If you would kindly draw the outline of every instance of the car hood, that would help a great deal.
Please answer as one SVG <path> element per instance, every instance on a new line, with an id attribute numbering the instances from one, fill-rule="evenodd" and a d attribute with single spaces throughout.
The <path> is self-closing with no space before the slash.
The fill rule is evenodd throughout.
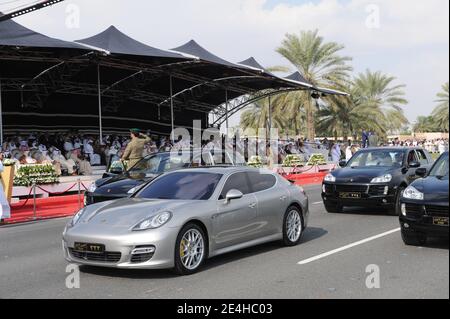
<path id="1" fill-rule="evenodd" d="M 449 198 L 449 183 L 448 179 L 439 179 L 435 177 L 429 176 L 429 177 L 417 180 L 413 183 L 411 185 L 424 194 L 424 201 L 441 202 L 448 202 Z"/>
<path id="2" fill-rule="evenodd" d="M 134 187 L 138 186 L 155 178 L 157 175 L 148 175 L 144 177 L 140 178 L 132 178 L 125 175 L 114 176 L 116 177 L 105 178 L 97 181 L 96 184 L 97 188 L 94 193 L 96 195 L 126 195 L 128 191 Z"/>
<path id="3" fill-rule="evenodd" d="M 346 168 L 341 168 L 334 171 L 332 173 L 336 178 L 336 183 L 348 183 L 352 182 L 357 183 L 369 183 L 373 180 L 371 179 L 381 176 L 385 174 L 392 173 L 393 169 L 384 167 L 370 168 L 356 168 L 344 167 Z"/>
<path id="4" fill-rule="evenodd" d="M 96 204 L 89 207 L 82 216 L 80 220 L 75 227 L 78 228 L 87 227 L 99 230 L 103 228 L 131 229 L 134 226 L 141 221 L 158 213 L 166 211 L 173 212 L 179 208 L 187 205 L 193 201 L 171 200 L 167 200 L 128 198 L 123 199 Z"/>

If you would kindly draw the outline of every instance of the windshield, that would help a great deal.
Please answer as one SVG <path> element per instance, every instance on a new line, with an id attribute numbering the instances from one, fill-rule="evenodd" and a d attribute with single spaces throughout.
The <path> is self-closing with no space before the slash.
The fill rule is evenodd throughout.
<path id="1" fill-rule="evenodd" d="M 143 159 L 130 169 L 128 172 L 131 175 L 155 175 L 171 170 L 173 170 L 184 167 L 185 165 L 180 157 L 170 156 L 170 153 L 166 153 L 162 154 L 152 155 Z"/>
<path id="2" fill-rule="evenodd" d="M 442 156 L 435 164 L 430 172 L 430 176 L 434 176 L 436 177 L 449 179 L 449 158 L 448 153 Z"/>
<path id="3" fill-rule="evenodd" d="M 191 172 L 176 172 L 163 176 L 151 183 L 136 195 L 137 198 L 156 199 L 185 200 L 208 200 L 212 195 L 222 177 L 221 174 Z"/>
<path id="4" fill-rule="evenodd" d="M 355 154 L 347 164 L 347 167 L 357 168 L 384 167 L 401 167 L 404 159 L 405 154 L 404 151 L 388 150 L 378 149 L 376 150 L 366 151 L 362 151 Z"/>

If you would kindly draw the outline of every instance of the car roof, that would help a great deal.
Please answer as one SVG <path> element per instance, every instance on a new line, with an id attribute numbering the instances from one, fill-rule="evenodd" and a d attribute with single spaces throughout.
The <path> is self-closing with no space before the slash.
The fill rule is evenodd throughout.
<path id="1" fill-rule="evenodd" d="M 225 175 L 243 171 L 248 172 L 260 172 L 262 171 L 268 173 L 274 173 L 270 171 L 265 169 L 261 169 L 245 166 L 203 166 L 205 167 L 191 168 L 185 168 L 176 170 L 172 172 L 189 172 L 208 173 L 221 174 Z"/>
<path id="2" fill-rule="evenodd" d="M 401 150 L 405 151 L 414 150 L 422 150 L 424 149 L 420 147 L 404 146 L 402 147 L 375 147 L 363 148 L 359 150 L 362 151 L 378 150 L 393 151 L 397 151 Z"/>

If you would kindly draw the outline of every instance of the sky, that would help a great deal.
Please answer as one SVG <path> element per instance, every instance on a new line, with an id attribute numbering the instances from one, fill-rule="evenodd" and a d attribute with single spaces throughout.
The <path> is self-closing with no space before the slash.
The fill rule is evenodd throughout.
<path id="1" fill-rule="evenodd" d="M 409 103 L 404 112 L 410 121 L 414 122 L 418 115 L 430 115 L 435 105 L 436 95 L 449 77 L 449 0 L 238 0 L 67 0 L 59 4 L 21 17 L 15 20 L 36 31 L 65 40 L 73 40 L 85 38 L 100 32 L 112 25 L 136 39 L 152 46 L 164 49 L 176 47 L 192 39 L 222 58 L 235 62 L 254 56 L 264 66 L 282 65 L 294 68 L 275 51 L 287 33 L 298 33 L 302 30 L 318 30 L 325 40 L 341 43 L 346 47 L 341 54 L 351 56 L 355 74 L 366 70 L 381 71 L 397 78 L 397 84 L 407 84 L 406 95 Z M 0 0 L 0 10 L 7 9 L 11 0 Z M 237 124 L 238 119 L 232 121 Z"/>

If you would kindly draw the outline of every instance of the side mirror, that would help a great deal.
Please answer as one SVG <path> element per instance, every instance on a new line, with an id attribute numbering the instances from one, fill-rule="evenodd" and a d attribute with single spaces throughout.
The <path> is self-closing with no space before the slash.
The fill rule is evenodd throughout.
<path id="1" fill-rule="evenodd" d="M 416 161 L 412 161 L 414 162 L 409 163 L 409 168 L 419 168 L 421 165 L 421 163 Z"/>
<path id="2" fill-rule="evenodd" d="M 242 192 L 238 190 L 234 189 L 232 189 L 226 194 L 226 198 L 225 203 L 227 204 L 233 200 L 239 199 L 243 197 L 244 196 Z"/>
<path id="3" fill-rule="evenodd" d="M 427 169 L 423 167 L 416 169 L 416 172 L 415 172 L 417 176 L 421 177 L 425 177 L 427 174 Z"/>
<path id="4" fill-rule="evenodd" d="M 343 160 L 339 162 L 339 166 L 341 167 L 345 167 L 347 165 L 347 161 Z"/>

